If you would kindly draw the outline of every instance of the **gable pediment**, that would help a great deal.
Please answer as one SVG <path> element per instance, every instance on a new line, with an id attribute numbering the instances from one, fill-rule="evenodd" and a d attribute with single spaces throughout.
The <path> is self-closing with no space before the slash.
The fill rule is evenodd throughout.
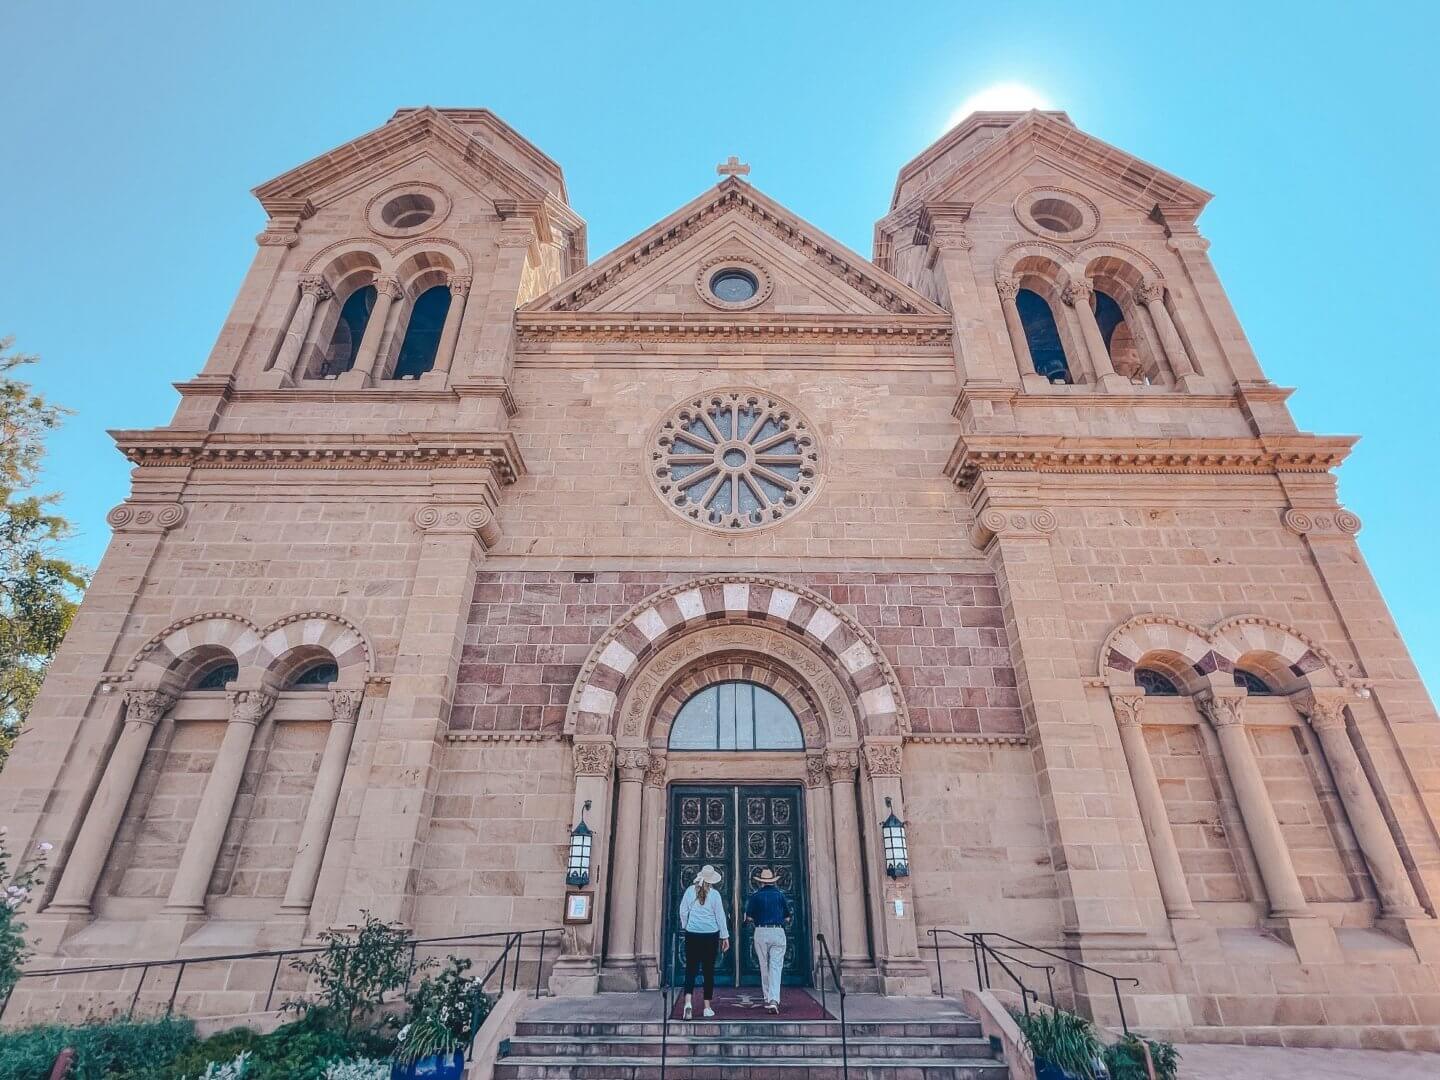
<path id="1" fill-rule="evenodd" d="M 944 315 L 944 311 L 910 288 L 741 181 L 731 178 L 584 270 L 572 276 L 522 309 L 524 313 L 699 314 L 720 318 L 740 314 L 709 303 L 700 293 L 706 268 L 731 260 L 757 269 L 767 298 L 744 312 L 747 316 L 797 315 L 823 317 Z"/>

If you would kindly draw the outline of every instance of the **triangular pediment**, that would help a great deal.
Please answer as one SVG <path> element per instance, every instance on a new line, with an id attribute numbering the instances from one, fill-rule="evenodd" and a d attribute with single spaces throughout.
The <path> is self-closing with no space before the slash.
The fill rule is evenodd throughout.
<path id="1" fill-rule="evenodd" d="M 747 315 L 845 316 L 944 315 L 943 309 L 737 178 L 730 178 L 524 307 L 523 313 L 582 312 L 601 314 L 702 314 L 723 319 L 728 310 L 705 299 L 702 292 L 708 269 L 732 262 L 755 268 L 766 298 L 743 312 Z"/>

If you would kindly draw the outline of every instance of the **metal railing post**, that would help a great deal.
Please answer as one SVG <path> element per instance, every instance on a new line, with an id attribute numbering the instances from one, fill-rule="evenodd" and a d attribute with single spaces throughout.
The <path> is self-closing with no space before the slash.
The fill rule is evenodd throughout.
<path id="1" fill-rule="evenodd" d="M 543 968 L 543 963 L 548 933 L 547 929 L 539 932 L 540 939 L 539 950 L 537 962 L 537 972 L 535 994 L 535 999 L 538 1000 L 540 996 L 541 983 Z"/>
<path id="2" fill-rule="evenodd" d="M 176 978 L 168 1001 L 165 1015 L 167 1018 L 172 1015 L 175 1001 L 178 994 L 178 989 L 183 977 L 186 965 L 183 961 L 179 966 Z"/>

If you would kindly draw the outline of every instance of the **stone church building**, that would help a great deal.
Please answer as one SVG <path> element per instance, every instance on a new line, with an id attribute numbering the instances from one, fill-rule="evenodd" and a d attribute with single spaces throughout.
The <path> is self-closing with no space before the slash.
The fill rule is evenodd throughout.
<path id="1" fill-rule="evenodd" d="M 38 968 L 292 947 L 371 912 L 425 936 L 559 926 L 571 891 L 591 908 L 544 964 L 556 994 L 653 987 L 672 962 L 673 913 L 687 874 L 713 863 L 732 912 L 765 866 L 777 870 L 798 907 L 786 982 L 810 984 L 822 933 L 853 989 L 930 996 L 938 987 L 931 929 L 1002 932 L 1124 976 L 1131 1023 L 1193 1038 L 1436 1047 L 1440 1012 L 1440 724 L 1354 540 L 1361 522 L 1337 501 L 1335 472 L 1356 440 L 1300 431 L 1245 338 L 1196 227 L 1209 193 L 1078 130 L 1062 112 L 975 113 L 902 168 L 866 259 L 755 188 L 732 158 L 717 184 L 594 263 L 559 164 L 487 110 L 418 108 L 255 189 L 269 219 L 231 314 L 167 427 L 112 433 L 133 467 L 131 495 L 108 515 L 115 534 L 0 785 L 11 848 L 56 844 L 30 923 Z M 5 1020 L 83 1011 L 134 983 L 22 982 Z M 179 996 L 191 1015 L 256 1011 L 266 980 L 218 968 Z M 592 837 L 589 864 L 567 884 L 570 835 L 582 822 Z M 1076 985 L 1082 1006 L 1113 1020 L 1109 982 Z M 753 953 L 741 942 L 721 981 L 756 983 Z M 943 953 L 947 984 L 974 978 L 963 950 Z M 892 813 L 909 846 L 901 867 L 881 834 Z"/>

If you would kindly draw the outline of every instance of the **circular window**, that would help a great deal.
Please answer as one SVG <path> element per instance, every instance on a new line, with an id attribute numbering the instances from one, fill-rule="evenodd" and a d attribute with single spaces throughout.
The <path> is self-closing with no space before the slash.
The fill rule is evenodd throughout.
<path id="1" fill-rule="evenodd" d="M 1013 205 L 1014 213 L 1022 225 L 1031 232 L 1050 239 L 1066 241 L 1076 241 L 1086 239 L 1095 233 L 1099 224 L 1098 210 L 1092 201 L 1077 193 L 1062 189 L 1036 188 L 1019 194 Z"/>
<path id="2" fill-rule="evenodd" d="M 395 237 L 412 237 L 432 229 L 446 218 L 450 209 L 450 200 L 439 187 L 427 183 L 413 182 L 400 186 L 390 188 L 371 199 L 366 209 L 366 219 L 371 229 L 378 234 Z"/>
<path id="3" fill-rule="evenodd" d="M 435 202 L 429 196 L 421 193 L 408 193 L 392 199 L 385 203 L 381 210 L 381 219 L 389 226 L 396 229 L 410 229 L 423 224 L 431 219 L 435 212 Z"/>
<path id="4" fill-rule="evenodd" d="M 770 296 L 773 286 L 769 273 L 756 263 L 740 258 L 724 256 L 707 260 L 701 266 L 695 280 L 695 287 L 701 299 L 710 306 L 731 311 L 744 310 L 756 307 Z"/>
<path id="5" fill-rule="evenodd" d="M 710 291 L 719 299 L 727 303 L 742 303 L 751 299 L 758 293 L 759 286 L 755 276 L 745 270 L 737 269 L 724 269 L 713 275 L 710 281 Z"/>
<path id="6" fill-rule="evenodd" d="M 652 435 L 649 473 L 655 492 L 672 510 L 694 524 L 721 532 L 760 528 L 785 521 L 812 499 L 818 487 L 820 444 L 807 422 L 786 402 L 761 392 L 733 389 L 708 392 L 673 408 Z"/>

